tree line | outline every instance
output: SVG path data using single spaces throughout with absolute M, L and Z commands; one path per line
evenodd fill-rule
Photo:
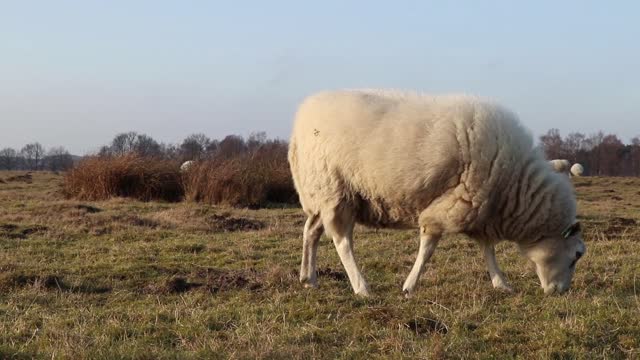
M 271 147 L 287 147 L 286 141 L 268 139 L 265 132 L 254 132 L 247 138 L 236 135 L 230 135 L 221 140 L 212 139 L 201 133 L 191 134 L 179 144 L 165 144 L 157 141 L 148 135 L 135 132 L 124 132 L 116 135 L 108 145 L 102 146 L 95 155 L 102 156 L 119 156 L 129 154 L 133 154 L 144 157 L 167 159 L 179 161 L 196 160 L 220 156 L 229 158 L 238 155 L 250 152 L 258 148 Z M 18 150 L 8 147 L 0 150 L 0 170 L 39 170 L 62 171 L 68 170 L 74 166 L 74 157 L 64 147 L 53 147 L 47 151 L 39 142 L 25 145 L 22 149 Z
M 539 137 L 540 145 L 548 159 L 567 159 L 573 163 L 579 163 L 584 166 L 586 175 L 599 176 L 640 176 L 640 136 L 634 137 L 629 144 L 625 144 L 614 134 L 606 134 L 601 131 L 588 135 L 578 132 L 573 132 L 563 137 L 558 129 L 551 129 L 545 134 Z M 118 156 L 132 153 L 144 157 L 152 157 L 180 161 L 195 160 L 218 157 L 225 157 L 229 158 L 252 151 L 259 148 L 270 147 L 279 148 L 288 146 L 285 141 L 268 139 L 265 132 L 252 133 L 247 139 L 237 135 L 230 135 L 220 140 L 212 139 L 201 133 L 191 134 L 178 144 L 163 144 L 147 135 L 134 132 L 124 132 L 116 135 L 109 144 L 101 147 L 97 154 L 99 156 Z M 74 164 L 74 158 L 64 147 L 53 147 L 47 151 L 38 142 L 25 145 L 20 151 L 10 148 L 0 149 L 0 170 L 41 170 L 62 171 L 70 169 Z
M 584 166 L 586 175 L 597 176 L 640 176 L 640 136 L 633 137 L 629 144 L 625 144 L 614 134 L 606 134 L 601 131 L 587 136 L 579 132 L 574 132 L 562 137 L 558 129 L 553 128 L 540 137 L 540 143 L 548 159 L 566 159 L 574 163 L 579 163 Z
M 64 171 L 73 167 L 74 163 L 74 157 L 63 147 L 54 147 L 46 150 L 40 143 L 36 142 L 28 144 L 23 147 L 19 151 L 9 147 L 0 149 L 0 170 L 39 170 Z
M 119 156 L 129 154 L 135 154 L 142 157 L 149 157 L 176 160 L 183 162 L 189 160 L 199 160 L 208 158 L 221 157 L 229 158 L 261 148 L 268 147 L 286 147 L 287 143 L 280 140 L 268 139 L 265 132 L 254 132 L 247 138 L 236 135 L 228 135 L 223 140 L 212 139 L 201 133 L 191 134 L 179 144 L 168 144 L 160 143 L 147 135 L 134 132 L 127 132 L 116 135 L 109 145 L 104 146 L 98 151 L 98 156 Z

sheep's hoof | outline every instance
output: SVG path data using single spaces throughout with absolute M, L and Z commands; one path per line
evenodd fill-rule
M 364 289 L 364 290 L 357 291 L 356 294 L 357 295 L 361 297 L 365 297 L 366 298 L 371 296 L 371 294 L 368 289 Z
M 405 298 L 408 299 L 412 297 L 413 297 L 413 291 L 411 291 L 408 289 L 403 289 L 403 293 Z
M 304 277 L 302 277 L 301 276 L 300 281 L 303 285 L 304 288 L 317 288 L 318 284 L 317 283 L 317 279 L 314 278 L 312 279 Z
M 512 287 L 504 283 L 500 283 L 498 284 L 494 284 L 494 288 L 500 291 L 507 293 L 513 293 L 514 291 Z

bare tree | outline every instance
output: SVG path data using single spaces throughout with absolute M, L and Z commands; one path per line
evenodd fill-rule
M 21 154 L 25 161 L 27 168 L 31 170 L 39 170 L 41 166 L 43 156 L 45 151 L 42 145 L 36 142 L 37 143 L 26 144 L 21 150 Z
M 251 133 L 246 143 L 249 151 L 254 151 L 267 142 L 267 137 L 266 132 L 262 131 L 260 132 L 255 132 Z
M 49 150 L 45 162 L 48 169 L 52 171 L 65 171 L 71 169 L 73 166 L 73 158 L 69 152 L 65 148 L 61 147 L 54 147 Z
M 637 136 L 631 139 L 631 148 L 630 152 L 631 172 L 633 176 L 640 176 L 640 136 Z
M 190 135 L 184 140 L 180 146 L 180 150 L 183 161 L 188 160 L 195 160 L 200 158 L 204 155 L 211 143 L 211 141 L 206 135 L 199 133 Z
M 244 140 L 241 136 L 233 135 L 227 135 L 220 143 L 216 152 L 216 156 L 228 157 L 232 157 L 242 153 L 247 150 L 247 146 Z
M 139 156 L 148 157 L 160 157 L 162 154 L 161 147 L 159 143 L 149 136 L 144 134 L 140 134 L 142 135 L 138 135 L 133 145 L 133 149 Z
M 5 148 L 0 151 L 0 169 L 5 170 L 13 170 L 17 168 L 18 162 L 18 155 L 17 151 L 11 148 Z
M 558 129 L 554 128 L 549 130 L 547 134 L 540 136 L 540 141 L 544 150 L 547 159 L 558 159 L 564 157 L 563 141 Z
M 599 151 L 600 144 L 601 144 L 605 135 L 602 131 L 597 132 L 599 133 L 591 134 L 585 141 L 585 143 L 589 153 L 588 157 L 588 161 L 590 169 L 590 173 L 597 176 L 602 175 L 601 164 L 601 160 L 602 156 L 600 156 Z
M 137 132 L 129 132 L 125 133 L 121 133 L 115 136 L 111 143 L 110 150 L 112 154 L 117 156 L 124 155 L 133 151 L 134 151 L 138 136 Z
M 624 145 L 615 134 L 609 134 L 604 137 L 597 150 L 600 162 L 600 169 L 601 175 L 616 176 L 622 175 L 622 165 Z
M 572 162 L 577 162 L 577 159 L 581 150 L 585 149 L 585 141 L 586 137 L 583 133 L 575 132 L 567 135 L 563 141 L 563 150 L 562 152 L 566 159 L 570 160 Z

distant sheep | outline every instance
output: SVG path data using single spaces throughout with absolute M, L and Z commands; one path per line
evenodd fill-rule
M 193 160 L 188 160 L 190 161 L 185 161 L 180 167 L 180 171 L 184 173 L 185 172 L 186 172 L 193 166 L 194 162 Z
M 420 228 L 420 243 L 417 259 L 402 289 L 407 296 L 413 293 L 421 273 L 443 234 L 463 233 L 480 243 L 494 287 L 506 290 L 510 288 L 496 262 L 494 244 L 502 240 L 515 241 L 525 256 L 536 263 L 536 270 L 545 293 L 562 292 L 569 288 L 577 261 L 585 250 L 576 216 L 576 199 L 568 178 L 554 173 L 538 150 L 534 149 L 532 137 L 519 123 L 513 114 L 499 106 L 477 98 L 464 96 L 427 96 L 410 93 L 352 90 L 323 93 L 307 98 L 298 109 L 289 148 L 289 160 L 294 181 L 304 211 L 308 217 L 304 227 L 300 279 L 308 288 L 317 286 L 316 262 L 319 239 L 324 230 L 331 236 L 355 293 L 365 296 L 369 295 L 369 288 L 356 263 L 353 252 L 353 232 L 355 224 L 391 228 Z
M 570 171 L 572 176 L 578 177 L 582 176 L 584 172 L 584 168 L 581 164 L 577 163 L 576 163 L 571 167 Z
M 568 176 L 570 175 L 571 162 L 570 164 L 569 160 L 563 159 L 556 159 L 554 160 L 550 160 L 549 163 L 555 172 L 565 174 Z

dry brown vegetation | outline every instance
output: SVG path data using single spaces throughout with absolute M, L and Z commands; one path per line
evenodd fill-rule
M 128 197 L 144 201 L 156 200 L 179 201 L 183 194 L 180 177 L 179 164 L 174 161 L 142 157 L 131 154 L 123 156 L 96 156 L 87 158 L 83 160 L 65 176 L 64 192 L 67 196 L 83 200 L 103 200 L 115 197 Z
M 356 256 L 371 286 L 374 298 L 362 299 L 354 296 L 331 240 L 324 238 L 319 243 L 319 289 L 304 289 L 297 280 L 304 216 L 299 208 L 244 209 L 190 202 L 169 203 L 121 198 L 93 202 L 65 198 L 60 190 L 64 178 L 48 173 L 32 173 L 32 183 L 5 180 L 24 176 L 24 172 L 0 173 L 0 279 L 0 358 L 372 358 L 639 358 L 640 352 L 640 178 L 574 178 L 588 251 L 578 266 L 572 289 L 563 296 L 544 297 L 530 263 L 521 257 L 513 245 L 505 242 L 497 247 L 499 261 L 516 291 L 511 295 L 493 290 L 478 245 L 461 237 L 444 238 L 428 267 L 413 298 L 403 298 L 400 288 L 414 261 L 418 245 L 418 232 L 356 228 Z
M 192 201 L 243 207 L 263 207 L 271 203 L 297 203 L 297 195 L 294 188 L 287 159 L 287 147 L 276 144 L 272 146 L 264 146 L 254 151 L 241 154 L 230 158 L 222 157 L 217 157 L 197 163 L 185 174 L 184 183 L 186 199 Z
M 294 189 L 287 160 L 287 146 L 280 143 L 264 144 L 255 150 L 229 156 L 216 156 L 207 160 L 198 161 L 187 172 L 180 174 L 179 163 L 169 160 L 143 157 L 132 154 L 121 156 L 96 156 L 85 159 L 65 176 L 64 191 L 68 197 L 80 200 L 104 200 L 116 197 L 128 197 L 143 201 L 158 200 L 173 202 L 185 199 L 189 201 L 243 207 L 260 208 L 275 203 L 297 203 L 297 195 Z M 6 181 L 16 181 L 10 178 Z

